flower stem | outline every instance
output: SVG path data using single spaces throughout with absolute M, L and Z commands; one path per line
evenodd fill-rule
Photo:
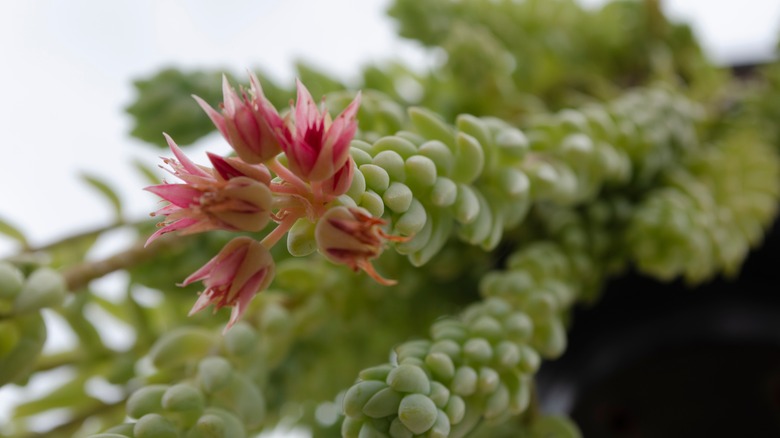
M 290 229 L 295 222 L 300 216 L 295 215 L 291 215 L 284 218 L 281 223 L 262 240 L 261 244 L 270 250 Z
M 318 181 L 319 182 L 312 182 L 311 185 L 313 194 L 316 201 L 322 201 L 323 199 L 323 192 L 322 183 Z
M 68 290 L 72 292 L 77 292 L 83 289 L 91 281 L 98 278 L 115 271 L 133 266 L 147 260 L 155 255 L 158 250 L 172 244 L 161 240 L 156 243 L 148 247 L 144 247 L 144 242 L 139 242 L 127 249 L 110 257 L 101 260 L 84 262 L 67 268 L 62 271 Z
M 309 190 L 306 183 L 284 166 L 275 158 L 266 163 L 266 166 L 278 176 L 298 189 L 300 193 L 307 193 Z

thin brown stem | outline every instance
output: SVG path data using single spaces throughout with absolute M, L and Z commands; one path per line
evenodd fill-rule
M 110 224 L 101 226 L 73 234 L 52 242 L 47 243 L 37 247 L 29 246 L 23 248 L 22 253 L 24 254 L 40 252 L 45 252 L 57 247 L 69 244 L 82 239 L 96 237 L 104 233 L 124 226 L 131 227 L 135 227 L 148 221 L 150 219 L 144 218 L 143 219 L 131 221 L 117 221 Z
M 39 252 L 44 252 L 56 247 L 87 238 L 94 237 L 111 230 L 127 225 L 135 225 L 124 222 L 116 222 L 111 224 L 88 230 L 74 234 L 53 242 L 48 243 L 38 247 L 30 247 L 25 249 L 24 252 L 28 253 Z
M 75 292 L 81 290 L 91 281 L 115 271 L 130 267 L 145 261 L 153 257 L 158 250 L 170 244 L 166 241 L 161 240 L 148 247 L 144 246 L 143 242 L 139 242 L 127 249 L 110 257 L 101 260 L 84 262 L 67 268 L 62 271 L 62 274 L 70 291 Z

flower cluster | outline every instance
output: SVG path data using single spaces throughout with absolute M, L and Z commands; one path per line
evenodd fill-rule
M 363 210 L 338 205 L 337 198 L 350 188 L 355 170 L 355 164 L 349 154 L 350 143 L 358 129 L 356 117 L 360 102 L 360 93 L 334 120 L 324 108 L 319 108 L 304 85 L 297 80 L 297 100 L 288 115 L 282 116 L 265 97 L 257 77 L 251 74 L 249 89 L 237 91 L 223 78 L 223 101 L 218 112 L 199 97 L 194 97 L 236 153 L 237 157 L 223 157 L 209 153 L 208 157 L 212 167 L 199 166 L 187 158 L 167 134 L 166 139 L 175 158 L 163 158 L 170 173 L 183 182 L 157 185 L 145 188 L 169 203 L 151 215 L 164 217 L 157 231 L 147 240 L 147 245 L 166 233 L 175 231 L 186 234 L 218 229 L 239 232 L 261 232 L 272 221 L 277 225 L 259 241 L 245 236 L 234 238 L 214 258 L 184 281 L 182 286 L 201 280 L 205 287 L 190 314 L 214 304 L 215 310 L 225 306 L 233 307 L 227 329 L 239 319 L 254 295 L 268 287 L 273 278 L 274 263 L 269 251 L 301 218 L 315 225 L 319 251 L 333 262 L 346 265 L 357 271 L 361 269 L 382 284 L 394 284 L 374 271 L 371 260 L 380 254 L 386 241 L 399 241 L 407 239 L 386 234 L 380 227 L 386 223 Z

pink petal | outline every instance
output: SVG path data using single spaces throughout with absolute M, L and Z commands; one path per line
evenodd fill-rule
M 225 246 L 216 257 L 207 263 L 209 267 L 209 271 L 205 276 L 202 272 L 205 266 L 194 273 L 186 279 L 184 284 L 201 279 L 205 279 L 204 282 L 209 287 L 225 285 L 232 282 L 242 262 L 247 251 L 247 247 L 234 239 Z M 191 278 L 196 276 L 201 278 L 191 280 Z
M 252 150 L 257 149 L 257 141 L 262 135 L 259 125 L 254 113 L 248 104 L 241 103 L 241 106 L 237 108 L 236 112 L 232 121 L 235 127 L 235 135 Z M 255 150 L 255 154 L 260 152 Z M 230 123 L 226 126 L 230 127 Z
M 299 169 L 304 173 L 305 179 L 309 179 L 310 175 L 309 174 L 319 158 L 320 151 L 314 149 L 305 142 L 301 141 L 294 141 L 293 155 L 295 159 L 295 163 Z
M 224 180 L 228 180 L 235 177 L 244 175 L 239 172 L 234 168 L 222 157 L 207 151 L 207 155 L 214 168 Z
M 257 76 L 254 72 L 247 70 L 250 78 L 250 88 L 254 94 L 256 98 L 260 99 L 264 99 L 264 94 L 259 80 Z
M 329 140 L 334 141 L 334 155 L 338 156 L 349 149 L 349 145 L 357 129 L 356 115 L 361 101 L 361 94 L 359 91 L 355 98 L 334 121 L 327 135 Z
M 167 205 L 159 209 L 152 214 L 152 216 L 167 216 L 172 215 L 183 210 L 183 208 L 177 205 L 169 203 Z M 166 202 L 168 201 L 161 200 L 161 202 Z
M 184 169 L 188 172 L 193 175 L 205 177 L 212 177 L 206 172 L 189 159 L 181 150 L 167 133 L 163 133 L 164 136 L 171 150 Z
M 315 124 L 320 117 L 320 115 L 316 105 L 311 95 L 308 90 L 299 79 L 296 79 L 297 97 L 295 112 L 295 117 L 296 127 L 299 127 L 299 131 L 310 129 L 311 126 Z
M 218 262 L 219 254 L 210 260 L 200 268 L 185 279 L 179 286 L 186 286 L 194 282 L 199 281 L 209 276 L 214 267 Z
M 242 317 L 248 307 L 249 303 L 254 296 L 254 294 L 250 296 L 240 295 L 236 301 L 233 305 L 231 312 L 231 316 L 224 330 L 223 331 L 223 335 Z
M 223 81 L 222 85 L 223 93 L 223 100 L 224 112 L 228 117 L 232 117 L 235 112 L 237 102 L 240 104 L 240 99 L 233 88 L 230 85 L 226 76 L 224 74 L 222 77 Z
M 221 286 L 229 284 L 234 281 L 235 274 L 241 261 L 243 258 L 243 254 L 234 253 L 229 255 L 227 259 L 218 262 L 209 275 L 204 281 L 209 287 Z
M 260 292 L 260 288 L 269 273 L 269 269 L 262 269 L 254 275 L 244 284 L 233 305 L 230 319 L 223 332 L 223 334 L 235 324 L 243 315 L 252 299 Z
M 351 185 L 354 175 L 354 163 L 351 157 L 348 156 L 347 162 L 330 178 L 324 182 L 323 187 L 325 192 L 333 196 L 339 196 L 347 192 Z
M 149 237 L 144 246 L 145 247 L 164 234 L 182 229 L 191 226 L 199 221 L 195 219 L 180 219 L 159 229 Z
M 203 193 L 199 190 L 193 188 L 186 184 L 163 184 L 144 188 L 144 190 L 151 192 L 179 207 L 185 208 L 198 203 L 198 200 Z
M 350 121 L 356 117 L 360 104 L 362 97 L 361 91 L 358 92 L 353 100 L 342 112 L 337 118 L 342 118 Z
M 197 300 L 188 314 L 188 316 L 191 316 L 207 307 L 212 303 L 213 299 L 209 294 L 204 291 L 199 296 Z
M 193 95 L 192 96 L 208 116 L 217 128 L 225 138 L 227 138 L 227 134 L 225 126 L 225 122 L 224 118 L 220 113 L 215 110 L 202 99 L 199 96 Z

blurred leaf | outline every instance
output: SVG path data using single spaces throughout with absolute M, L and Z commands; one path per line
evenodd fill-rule
M 161 133 L 166 132 L 172 136 L 180 146 L 187 146 L 216 129 L 191 96 L 198 95 L 213 106 L 221 100 L 221 72 L 183 72 L 172 67 L 158 72 L 153 77 L 137 80 L 133 82 L 139 97 L 125 110 L 136 120 L 131 135 L 162 148 L 168 147 Z
M 83 261 L 87 253 L 92 247 L 100 235 L 99 233 L 88 233 L 65 239 L 55 244 L 46 247 L 45 251 L 49 256 L 49 266 L 56 269 L 66 266 L 75 264 Z
M 151 167 L 144 163 L 139 160 L 134 160 L 132 164 L 139 172 L 145 179 L 148 183 L 152 185 L 156 185 L 161 183 L 161 179 Z
M 21 244 L 24 249 L 29 247 L 28 241 L 24 235 L 21 230 L 1 218 L 0 219 L 0 233 L 5 235 L 15 240 Z
M 299 61 L 295 65 L 298 77 L 303 84 L 307 87 L 315 101 L 326 94 L 336 91 L 344 90 L 346 87 L 343 83 L 337 80 L 307 63 Z
M 84 307 L 91 299 L 93 295 L 86 293 L 78 293 L 72 295 L 74 298 L 66 302 L 66 304 L 58 311 L 66 320 L 78 338 L 79 344 L 85 353 L 87 357 L 91 360 L 96 357 L 107 356 L 112 352 L 103 343 L 98 330 L 85 316 Z
M 81 405 L 90 401 L 94 402 L 95 400 L 86 394 L 84 389 L 85 381 L 92 377 L 92 372 L 85 372 L 78 375 L 72 380 L 68 381 L 53 389 L 46 396 L 20 404 L 14 410 L 14 416 L 18 418 L 29 416 L 41 413 L 48 410 L 59 408 L 70 407 L 76 405 Z
M 116 193 L 106 182 L 95 176 L 86 173 L 82 173 L 81 178 L 92 187 L 98 190 L 111 204 L 114 210 L 117 222 L 122 222 L 122 207 L 120 198 Z

